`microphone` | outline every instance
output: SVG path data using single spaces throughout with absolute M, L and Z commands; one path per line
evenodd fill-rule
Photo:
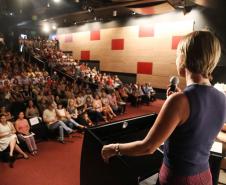
M 179 83 L 179 78 L 176 76 L 172 76 L 169 81 L 170 82 L 169 89 L 170 87 L 169 91 L 175 92 L 176 91 L 176 87 Z

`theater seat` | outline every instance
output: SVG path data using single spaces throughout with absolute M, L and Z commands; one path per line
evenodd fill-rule
M 35 136 L 36 141 L 38 141 L 47 140 L 48 138 L 49 133 L 48 130 L 47 126 L 42 122 L 41 118 L 36 117 L 34 118 L 28 119 L 29 125 L 30 123 L 31 131 L 32 132 L 36 135 Z

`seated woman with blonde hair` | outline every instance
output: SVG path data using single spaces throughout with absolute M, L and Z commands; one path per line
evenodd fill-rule
M 15 150 L 21 154 L 26 159 L 28 159 L 28 155 L 24 152 L 23 152 L 19 146 L 18 147 L 17 140 L 16 131 L 12 123 L 6 120 L 6 118 L 4 114 L 1 114 L 0 117 L 0 151 L 3 151 L 7 149 L 8 146 L 9 148 L 9 161 L 10 167 L 13 167 L 14 157 L 13 155 L 14 151 Z
M 18 132 L 18 136 L 21 140 L 25 142 L 28 148 L 29 152 L 31 152 L 32 155 L 36 155 L 37 153 L 37 146 L 35 141 L 34 134 L 30 132 L 30 126 L 27 120 L 27 119 L 24 118 L 24 113 L 22 112 L 20 112 L 18 116 L 18 118 L 15 123 L 15 127 L 17 132 Z
M 71 114 L 67 111 L 66 110 L 62 105 L 63 104 L 59 103 L 56 110 L 57 115 L 61 121 L 66 122 L 64 123 L 70 127 L 70 128 L 77 127 L 81 129 L 82 129 L 86 128 L 82 125 L 81 125 L 72 119 L 72 116 L 76 116 L 74 115 L 69 115 Z

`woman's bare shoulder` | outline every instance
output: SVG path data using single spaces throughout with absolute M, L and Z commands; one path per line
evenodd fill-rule
M 182 92 L 177 92 L 172 94 L 167 98 L 166 102 L 172 102 L 176 104 L 177 104 L 180 103 L 178 104 L 184 103 L 188 103 L 188 100 L 186 95 Z
M 169 96 L 166 101 L 166 105 L 167 103 L 169 107 L 170 110 L 171 108 L 171 111 L 175 111 L 176 112 L 180 115 L 182 123 L 186 121 L 188 119 L 190 112 L 189 102 L 187 96 L 182 92 L 179 92 L 175 93 Z

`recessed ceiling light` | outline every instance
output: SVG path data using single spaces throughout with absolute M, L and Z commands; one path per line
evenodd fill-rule
M 54 3 L 60 3 L 62 1 L 60 0 L 53 0 Z
M 49 33 L 50 32 L 50 28 L 48 23 L 47 23 L 43 25 L 42 29 L 44 33 Z
M 57 27 L 54 23 L 54 25 L 52 25 L 52 29 L 55 30 L 57 29 Z

